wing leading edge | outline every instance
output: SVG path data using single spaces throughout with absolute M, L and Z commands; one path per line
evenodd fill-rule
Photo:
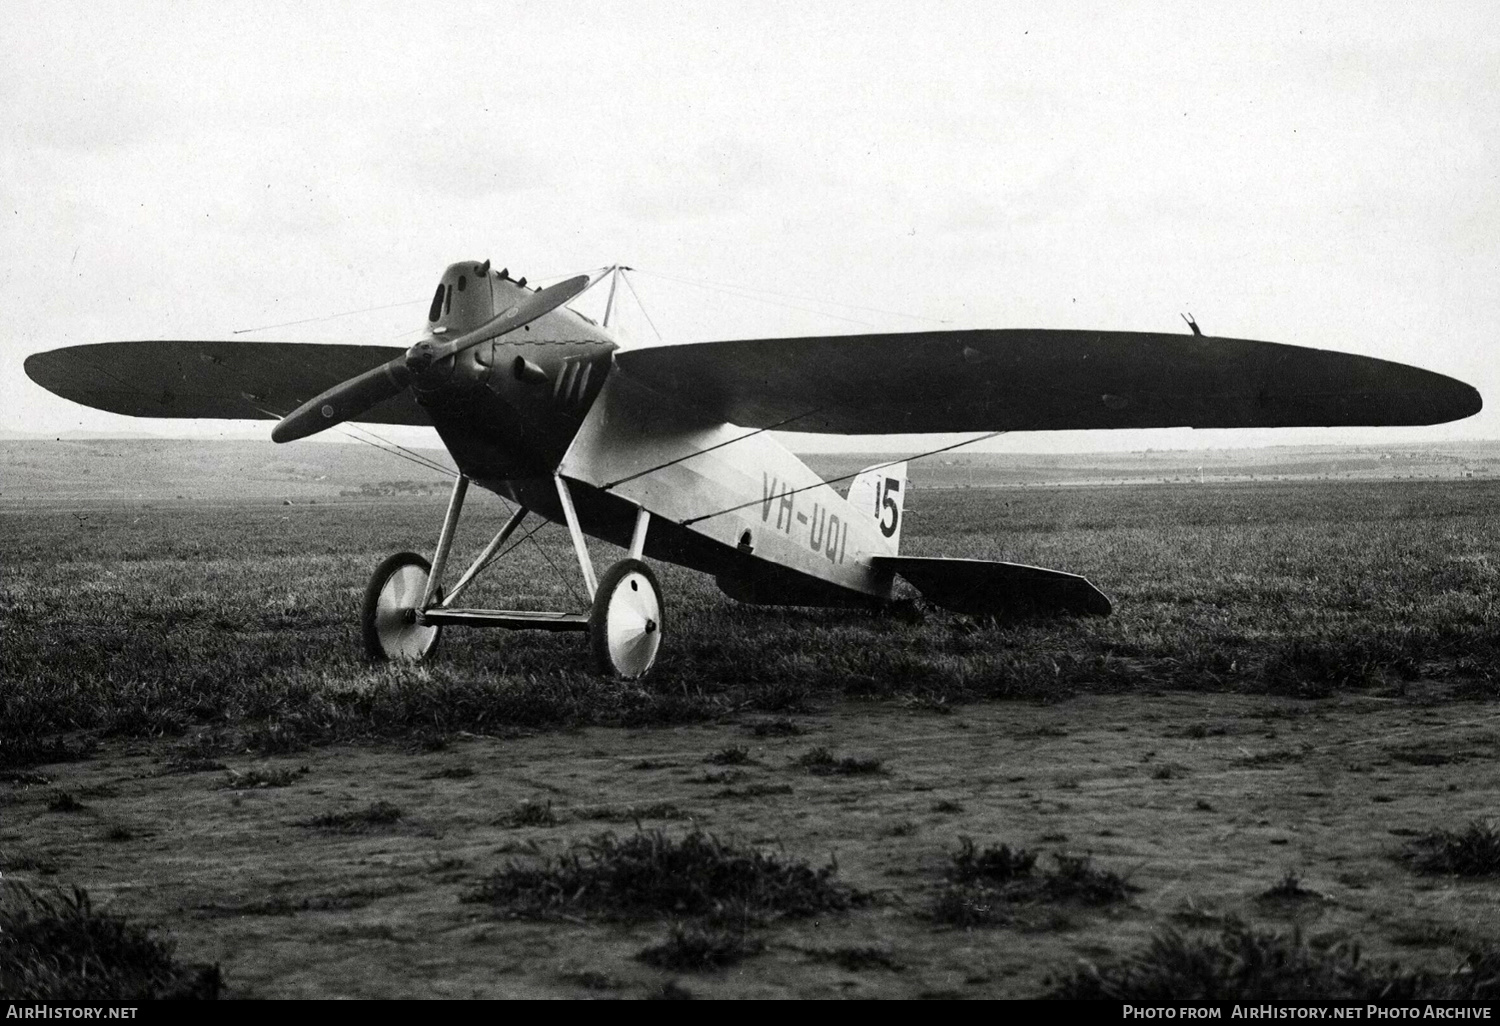
M 1252 340 L 1144 333 L 1011 329 L 724 341 L 617 352 L 617 365 L 625 373 L 716 418 L 740 425 L 793 431 L 862 434 L 1015 430 L 1175 427 L 1212 428 L 1434 424 L 1470 416 L 1483 406 L 1478 392 L 1467 384 L 1440 374 L 1376 358 Z
M 40 386 L 74 402 L 115 413 L 145 417 L 239 419 L 277 419 L 335 385 L 401 355 L 405 349 L 381 346 L 234 341 L 130 341 L 71 346 L 29 356 L 24 363 L 27 375 Z M 386 424 L 425 425 L 432 423 L 408 391 L 362 413 L 359 421 Z

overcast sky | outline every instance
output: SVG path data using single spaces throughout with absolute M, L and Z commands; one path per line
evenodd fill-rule
M 8 4 L 1 71 L 0 429 L 175 428 L 86 410 L 42 392 L 20 370 L 25 354 L 62 345 L 130 338 L 226 338 L 231 331 L 411 301 L 407 305 L 245 337 L 409 343 L 438 274 L 453 260 L 487 258 L 536 279 L 623 261 L 642 270 L 635 283 L 655 328 L 629 305 L 623 319 L 638 344 L 746 337 L 954 326 L 1185 330 L 1178 314 L 1190 310 L 1209 333 L 1317 346 L 1410 362 L 1472 382 L 1489 403 L 1481 416 L 1446 428 L 1327 432 L 1136 432 L 1006 440 L 1006 447 L 1116 447 L 1500 436 L 1500 370 L 1492 356 L 1500 313 L 1500 5 L 1481 3 L 1096 4 L 800 3 L 242 4 Z M 745 286 L 782 305 L 746 302 L 677 278 Z

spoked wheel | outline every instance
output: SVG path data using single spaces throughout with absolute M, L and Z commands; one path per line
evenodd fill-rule
M 406 552 L 390 556 L 378 566 L 366 589 L 361 616 L 363 640 L 367 658 L 379 661 L 421 661 L 427 658 L 438 643 L 441 633 L 441 625 L 424 626 L 416 623 L 416 613 L 423 600 L 430 572 L 430 562 L 418 554 Z
M 645 675 L 653 666 L 661 643 L 663 610 L 660 588 L 650 567 L 640 559 L 628 558 L 611 565 L 599 582 L 592 608 L 589 627 L 592 650 L 597 668 L 602 673 L 625 679 L 634 679 Z

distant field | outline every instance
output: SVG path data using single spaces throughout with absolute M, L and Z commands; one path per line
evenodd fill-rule
M 912 482 L 919 488 L 959 488 L 1107 484 L 1206 483 L 1289 480 L 1400 480 L 1490 478 L 1500 477 L 1500 442 L 1472 442 L 1411 446 L 1294 446 L 1248 449 L 1167 450 L 1118 453 L 1031 454 L 951 452 L 911 464 Z M 827 477 L 846 475 L 892 455 L 808 456 L 809 462 Z
M 661 931 L 486 915 L 457 899 L 501 863 L 494 850 L 556 854 L 610 822 L 633 834 L 630 807 L 664 803 L 746 843 L 785 844 L 815 861 L 836 848 L 847 879 L 886 896 L 874 908 L 823 921 L 861 955 L 805 955 L 833 943 L 773 918 L 756 930 L 773 945 L 730 974 L 682 977 L 709 993 L 835 993 L 842 958 L 868 993 L 1036 994 L 1047 973 L 1130 949 L 1160 925 L 1298 922 L 1437 968 L 1496 936 L 1496 885 L 1465 882 L 1462 903 L 1434 905 L 1427 885 L 1388 858 L 1404 838 L 1493 814 L 1500 655 L 1500 481 L 1490 479 L 1283 481 L 914 490 L 904 552 L 1018 560 L 1086 574 L 1117 602 L 1111 618 L 987 624 L 912 605 L 896 616 L 738 607 L 698 575 L 663 567 L 669 631 L 657 673 L 638 686 L 596 679 L 578 636 L 450 631 L 429 667 L 373 668 L 358 658 L 357 606 L 369 571 L 390 551 L 431 551 L 444 499 L 440 492 L 321 501 L 152 499 L 54 488 L 51 502 L 13 497 L 13 461 L 0 494 L 0 790 L 0 866 L 7 878 L 78 883 L 115 898 L 113 908 L 169 926 L 192 949 L 223 962 L 231 994 L 442 994 L 443 972 L 410 975 L 410 952 L 466 965 L 446 937 L 515 966 L 508 985 L 469 966 L 465 993 L 643 993 L 667 977 L 630 954 Z M 1011 922 L 954 930 L 928 914 L 959 834 L 1097 856 L 1144 889 L 1112 913 L 1025 905 Z M 549 527 L 492 578 L 474 600 L 554 607 L 577 602 L 566 536 Z M 252 824 L 233 883 L 214 877 L 216 830 L 237 837 Z M 345 827 L 306 824 L 385 800 L 407 818 Z M 504 511 L 493 497 L 477 500 L 458 547 L 476 548 Z M 319 466 L 299 469 L 321 489 L 359 489 L 365 472 Z M 1290 870 L 1302 873 L 1314 897 L 1253 898 Z M 151 480 L 190 482 L 198 472 L 161 453 Z M 846 753 L 886 760 L 869 776 L 836 769 Z M 784 722 L 808 738 L 752 734 L 754 724 Z M 359 883 L 399 840 L 389 874 Z M 804 757 L 818 745 L 831 749 L 829 776 Z M 748 744 L 747 754 L 704 765 L 711 753 Z M 556 801 L 554 822 L 518 804 Z M 241 482 L 285 471 L 253 464 Z M 221 787 L 225 764 L 250 783 Z M 64 790 L 86 810 L 60 813 Z M 178 881 L 147 892 L 128 880 Z M 677 837 L 689 825 L 658 808 Z M 1181 844 L 1159 845 L 1169 821 Z M 599 963 L 571 966 L 570 948 Z
M 83 503 L 105 499 L 154 502 L 249 500 L 276 501 L 355 501 L 441 492 L 447 476 L 371 445 L 310 443 L 282 447 L 268 442 L 147 439 L 64 440 L 0 440 L 0 507 L 16 502 Z M 1500 442 L 1468 442 L 1413 446 L 1339 446 L 1043 455 L 953 452 L 912 463 L 909 471 L 916 490 L 1099 484 L 1214 483 L 1287 480 L 1500 480 Z M 902 454 L 806 455 L 807 462 L 826 478 L 840 478 Z M 421 449 L 410 454 L 451 468 L 452 462 L 442 449 Z

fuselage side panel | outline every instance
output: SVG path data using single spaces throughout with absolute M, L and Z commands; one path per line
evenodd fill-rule
M 558 469 L 564 476 L 608 492 L 752 561 L 762 561 L 835 586 L 882 600 L 890 595 L 891 577 L 871 568 L 871 556 L 894 554 L 874 519 L 856 512 L 841 495 L 767 433 L 709 421 L 617 372 L 610 375 Z

